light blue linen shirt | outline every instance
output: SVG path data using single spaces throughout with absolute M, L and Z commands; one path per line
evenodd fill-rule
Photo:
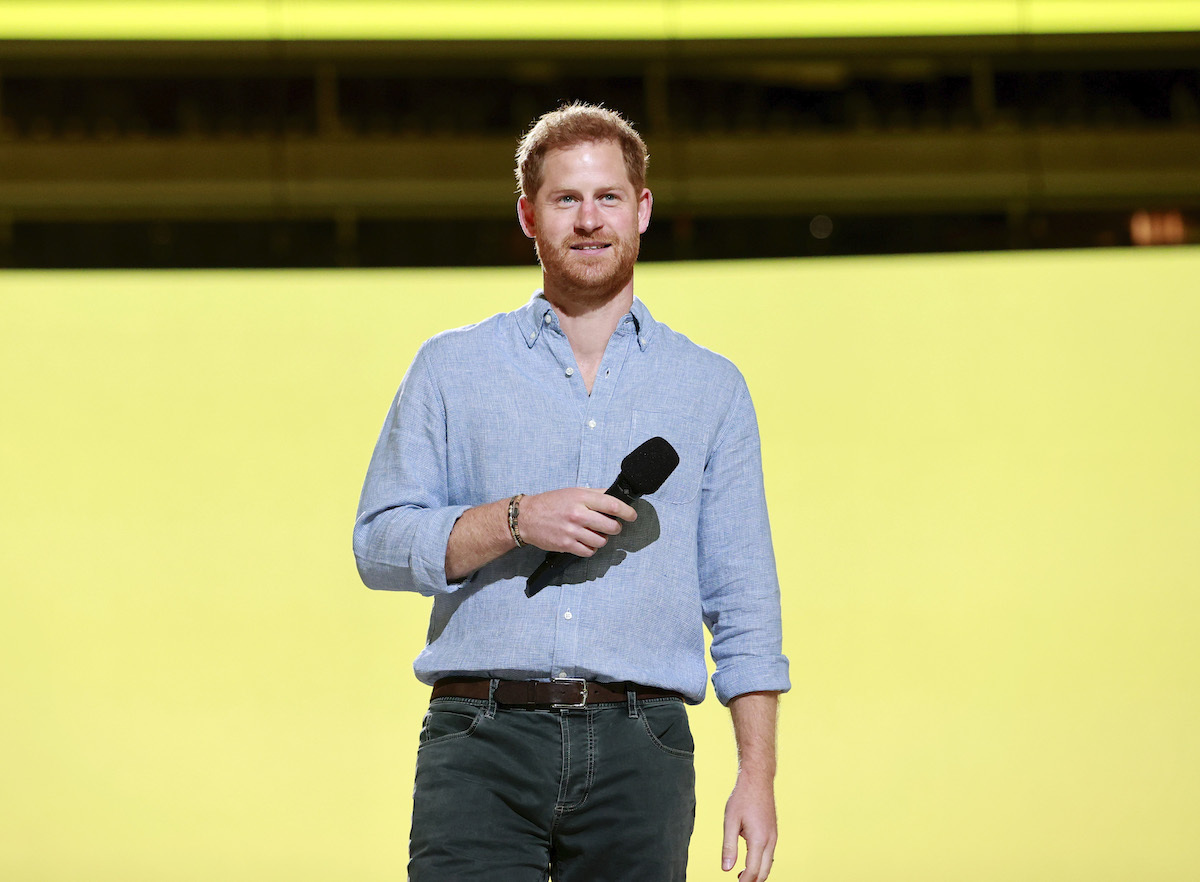
M 732 363 L 655 321 L 637 298 L 607 344 L 590 396 L 554 310 L 539 290 L 522 309 L 437 335 L 422 345 L 400 386 L 377 442 L 364 484 L 353 536 L 359 574 L 369 588 L 414 591 L 434 598 L 427 640 L 413 667 L 422 683 L 454 674 L 512 679 L 574 677 L 603 681 L 629 681 L 677 691 L 695 703 L 703 700 L 707 682 L 703 627 L 711 629 L 714 690 L 722 703 L 749 691 L 787 691 L 789 662 L 782 653 L 780 598 L 765 500 L 757 423 L 745 380 Z M 469 508 L 522 493 L 533 494 L 569 486 L 609 487 L 628 451 L 659 434 L 679 452 L 680 464 L 657 492 L 634 502 L 639 517 L 589 559 L 576 559 L 558 581 L 530 599 L 524 593 L 526 578 L 546 555 L 532 546 L 509 552 L 458 583 L 448 583 L 444 568 L 447 540 L 456 520 Z

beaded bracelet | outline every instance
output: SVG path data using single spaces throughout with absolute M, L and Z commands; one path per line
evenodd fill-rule
M 522 493 L 514 496 L 509 500 L 508 511 L 508 524 L 511 535 L 518 549 L 526 544 L 522 541 L 518 525 L 519 509 L 520 500 L 526 495 Z

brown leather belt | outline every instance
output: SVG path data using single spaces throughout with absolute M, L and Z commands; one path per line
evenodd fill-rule
M 499 705 L 529 709 L 548 709 L 577 708 L 603 703 L 626 702 L 628 690 L 643 698 L 684 698 L 678 692 L 626 683 L 602 683 L 570 678 L 545 681 L 537 680 L 500 680 L 496 686 L 494 698 Z M 485 678 L 463 677 L 446 677 L 435 682 L 430 698 L 455 697 L 488 700 L 491 680 Z

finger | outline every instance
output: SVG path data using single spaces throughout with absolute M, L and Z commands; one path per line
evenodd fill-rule
M 623 528 L 621 521 L 601 514 L 597 512 L 591 512 L 587 517 L 581 520 L 581 525 L 595 533 L 611 536 L 619 534 Z
M 764 849 L 763 843 L 747 840 L 746 859 L 743 882 L 760 882 L 760 877 L 759 873 Z
M 581 556 L 590 556 L 607 544 L 608 537 L 592 532 L 584 534 L 578 541 L 586 549 L 586 553 Z
M 722 871 L 730 871 L 737 862 L 738 854 L 738 824 L 732 819 L 727 814 L 724 823 L 724 833 L 722 849 Z
M 587 545 L 581 541 L 575 541 L 573 545 L 560 549 L 566 553 L 577 557 L 586 558 L 591 558 L 596 552 L 598 548 Z
M 579 527 L 572 535 L 573 540 L 587 547 L 589 555 L 606 546 L 612 537 L 621 532 L 621 526 L 616 522 L 609 521 L 605 524 L 597 524 Z
M 617 510 L 612 514 L 623 521 L 630 522 L 637 520 L 637 512 L 633 507 L 617 499 L 618 505 Z
M 773 846 L 769 846 L 764 852 L 763 859 L 760 869 L 759 882 L 766 882 L 773 864 Z
M 637 519 L 637 513 L 634 508 L 616 497 L 597 491 L 595 497 L 588 503 L 588 507 L 597 512 L 625 521 L 632 521 Z

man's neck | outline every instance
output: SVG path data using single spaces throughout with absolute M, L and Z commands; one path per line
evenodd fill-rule
M 560 325 L 569 342 L 589 394 L 608 342 L 624 316 L 629 312 L 633 301 L 633 285 L 631 281 L 609 297 L 599 296 L 587 299 L 561 296 L 550 290 L 544 290 L 544 294 L 557 313 Z

